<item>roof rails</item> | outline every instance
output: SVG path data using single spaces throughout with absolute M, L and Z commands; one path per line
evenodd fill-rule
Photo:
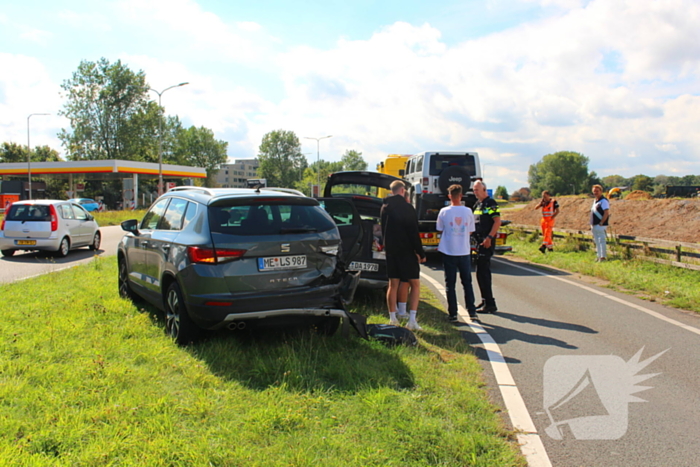
M 278 187 L 261 187 L 258 189 L 263 190 L 270 191 L 274 191 L 286 193 L 293 194 L 300 196 L 307 197 L 302 192 L 294 189 Z
M 178 186 L 168 190 L 168 192 L 180 191 L 184 191 L 195 190 L 203 192 L 211 196 L 213 196 L 216 194 L 211 190 L 209 189 L 204 187 L 190 186 Z

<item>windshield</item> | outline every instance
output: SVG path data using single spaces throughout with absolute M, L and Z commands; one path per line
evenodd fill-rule
M 48 205 L 34 205 L 26 204 L 18 205 L 16 204 L 11 206 L 10 211 L 6 218 L 8 221 L 40 221 L 44 222 L 51 221 L 50 209 Z
M 257 203 L 253 205 L 236 205 L 232 206 L 218 205 L 209 207 L 210 228 L 212 232 L 234 235 L 275 235 L 287 233 L 306 232 L 324 232 L 335 228 L 335 223 L 323 209 L 317 205 L 286 204 L 283 200 L 279 202 Z
M 457 166 L 466 167 L 470 175 L 476 175 L 476 169 L 474 155 L 463 154 L 461 155 L 432 155 L 430 159 L 429 175 L 434 176 L 440 175 L 444 169 L 453 166 Z

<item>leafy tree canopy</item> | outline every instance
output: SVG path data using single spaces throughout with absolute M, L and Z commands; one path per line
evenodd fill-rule
M 539 197 L 544 190 L 548 190 L 553 196 L 579 192 L 585 188 L 586 192 L 590 188 L 585 186 L 589 181 L 588 165 L 589 159 L 580 153 L 568 151 L 561 151 L 551 154 L 545 155 L 539 163 L 530 166 L 528 176 L 529 182 L 533 197 Z
M 227 153 L 227 149 L 228 143 L 215 139 L 213 131 L 203 127 L 197 128 L 193 126 L 187 129 L 179 129 L 175 134 L 173 152 L 174 161 L 178 164 L 183 165 L 201 167 L 205 168 L 207 172 L 207 186 L 213 186 L 214 179 L 219 168 L 223 164 L 228 160 Z
M 509 199 L 509 195 L 506 187 L 504 186 L 498 186 L 495 192 L 495 196 L 502 199 L 507 200 Z
M 258 158 L 259 164 L 258 173 L 259 177 L 267 179 L 267 186 L 294 188 L 301 179 L 307 166 L 307 160 L 301 152 L 299 140 L 294 131 L 274 130 L 264 135 L 259 151 Z
M 140 160 L 138 154 L 134 154 L 135 147 L 140 147 L 137 136 L 142 130 L 142 125 L 135 125 L 135 121 L 145 115 L 155 115 L 149 108 L 147 96 L 148 88 L 143 70 L 135 73 L 119 61 L 111 65 L 105 57 L 96 62 L 82 61 L 71 79 L 65 81 L 61 86 L 66 93 L 67 101 L 59 114 L 70 119 L 72 131 L 62 129 L 58 136 L 62 141 L 70 160 L 122 159 L 133 160 Z
M 0 147 L 0 163 L 12 163 L 27 162 L 27 151 L 25 146 L 14 143 L 4 142 Z M 45 145 L 36 147 L 32 152 L 31 157 L 31 162 L 48 162 L 61 161 L 59 154 L 56 150 Z
M 352 171 L 360 171 L 367 170 L 367 163 L 362 157 L 362 153 L 355 150 L 346 150 L 340 161 L 342 166 L 341 170 Z

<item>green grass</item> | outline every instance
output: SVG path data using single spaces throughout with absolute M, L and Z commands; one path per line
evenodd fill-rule
M 119 211 L 114 211 L 92 212 L 99 226 L 119 225 L 123 220 L 136 219 L 141 220 L 144 216 L 147 210 L 117 210 Z
M 538 251 L 542 237 L 537 233 L 526 234 L 515 230 L 508 238 L 508 244 L 513 246 L 514 254 L 535 263 L 552 266 L 569 271 L 599 278 L 608 281 L 611 288 L 634 294 L 645 299 L 662 303 L 669 306 L 700 312 L 700 289 L 697 285 L 700 281 L 700 271 L 689 270 L 651 262 L 636 258 L 628 249 L 613 243 L 608 244 L 608 262 L 595 263 L 596 254 L 592 243 L 583 241 L 574 236 L 554 240 L 554 252 L 543 254 Z
M 187 466 L 467 466 L 525 466 L 510 432 L 504 429 L 497 409 L 489 403 L 483 387 L 480 365 L 459 332 L 445 322 L 440 303 L 426 293 L 418 311 L 423 328 L 418 348 L 390 348 L 352 336 L 321 337 L 309 331 L 248 336 L 220 333 L 194 346 L 180 348 L 165 336 L 156 313 L 148 307 L 140 309 L 117 295 L 116 258 L 97 258 L 89 264 L 1 287 L 0 315 L 0 465 L 27 466 L 95 466 L 110 465 Z M 358 294 L 356 309 L 375 321 L 386 321 L 382 294 Z

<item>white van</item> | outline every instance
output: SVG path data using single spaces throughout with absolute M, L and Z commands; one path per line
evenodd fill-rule
M 472 189 L 474 180 L 481 178 L 481 167 L 477 152 L 435 152 L 424 152 L 410 156 L 407 162 L 404 177 L 407 184 L 407 190 L 411 204 L 416 208 L 419 220 L 436 220 L 439 210 L 449 203 L 447 192 L 448 187 L 454 184 L 461 184 L 463 191 L 463 198 L 465 205 L 471 208 L 476 201 Z

